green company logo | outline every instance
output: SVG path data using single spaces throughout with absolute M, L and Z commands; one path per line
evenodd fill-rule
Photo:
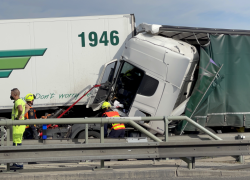
M 47 48 L 42 48 L 44 49 L 34 49 L 16 50 L 10 50 L 0 51 L 0 78 L 8 78 L 13 70 L 16 69 L 24 69 L 32 56 L 43 56 Z

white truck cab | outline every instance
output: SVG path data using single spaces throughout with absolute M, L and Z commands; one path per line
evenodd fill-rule
M 91 107 L 94 111 L 100 109 L 102 103 L 107 99 L 113 106 L 115 101 L 117 101 L 124 106 L 118 108 L 114 107 L 112 108 L 119 112 L 121 116 L 128 116 L 132 117 L 137 116 L 169 116 L 175 108 L 179 106 L 182 102 L 186 100 L 190 91 L 194 72 L 196 65 L 199 59 L 198 53 L 195 47 L 187 43 L 147 32 L 143 32 L 138 34 L 127 42 L 121 58 L 118 60 L 114 60 L 106 64 L 104 69 L 98 81 L 98 83 L 102 84 L 98 90 L 92 92 L 92 94 L 88 102 L 87 107 Z M 147 125 L 153 132 L 164 133 L 164 121 L 155 122 L 155 121 L 148 124 Z

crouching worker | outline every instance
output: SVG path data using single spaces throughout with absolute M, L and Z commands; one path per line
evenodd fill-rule
M 113 124 L 112 125 L 110 134 L 109 132 L 109 137 L 113 138 L 117 138 L 119 137 L 123 138 L 125 134 L 125 125 L 122 123 L 115 123 Z M 108 102 L 104 102 L 102 105 L 102 110 L 103 108 L 104 112 L 102 116 L 103 117 L 120 117 L 118 112 L 114 111 L 112 111 L 110 107 L 111 107 L 110 103 Z M 105 134 L 107 134 L 107 124 L 105 124 L 104 127 Z
M 14 105 L 12 111 L 12 120 L 24 120 L 24 116 L 27 111 L 29 110 L 29 106 L 21 99 L 20 98 L 20 91 L 16 88 L 15 88 L 11 90 L 11 94 L 10 99 L 13 100 L 14 100 Z M 25 130 L 25 125 L 13 125 L 12 129 L 13 131 L 13 146 L 21 146 L 22 144 L 23 134 Z M 22 169 L 23 167 L 23 163 L 14 163 L 11 168 L 18 168 Z
M 35 96 L 35 95 L 30 93 L 25 96 L 25 100 L 29 106 L 30 108 L 30 109 L 25 115 L 25 119 L 37 119 L 36 112 L 36 111 L 32 106 L 36 97 Z M 38 134 L 36 129 L 36 125 L 27 125 L 24 133 L 24 139 L 38 139 Z

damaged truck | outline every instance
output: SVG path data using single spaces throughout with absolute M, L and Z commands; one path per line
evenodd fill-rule
M 52 117 L 56 117 L 63 113 L 65 109 L 90 89 L 94 84 L 101 85 L 92 90 L 63 117 L 93 117 L 101 114 L 101 106 L 104 101 L 110 101 L 113 110 L 119 112 L 121 117 L 133 117 L 138 116 L 143 117 L 185 115 L 214 132 L 226 132 L 236 129 L 250 128 L 250 113 L 248 109 L 250 101 L 248 93 L 250 74 L 249 68 L 250 31 L 243 30 L 218 29 L 159 25 L 141 24 L 135 29 L 134 15 L 116 15 L 118 16 L 89 17 L 79 18 L 80 29 L 75 21 L 69 18 L 63 19 L 57 18 L 57 24 L 66 28 L 64 41 L 70 42 L 67 48 L 61 39 L 57 48 L 49 45 L 46 38 L 39 39 L 34 36 L 28 38 L 30 43 L 28 48 L 48 48 L 41 53 L 30 53 L 29 56 L 44 56 L 33 58 L 32 63 L 26 67 L 31 69 L 25 74 L 30 76 L 30 84 L 27 88 L 21 81 L 18 87 L 23 95 L 32 92 L 39 98 L 35 102 L 34 106 L 40 114 L 57 111 Z M 48 131 L 48 135 L 54 138 L 84 138 L 85 125 L 75 125 L 71 124 L 65 127 L 57 127 Z M 21 71 L 14 71 L 5 68 L 0 70 L 0 75 L 9 77 L 0 80 L 1 84 L 7 84 L 1 91 L 7 97 L 10 90 L 15 84 L 11 83 L 11 77 L 21 76 Z M 184 132 L 198 132 L 195 128 L 184 121 L 179 122 L 172 121 L 169 125 L 169 132 L 180 134 Z M 164 134 L 164 121 L 142 122 L 140 120 L 139 124 L 155 134 Z M 100 138 L 100 126 L 96 124 L 89 124 L 89 136 Z M 42 31 L 38 33 L 29 26 L 42 27 L 41 20 L 35 20 L 39 22 L 29 22 L 28 26 L 32 35 L 42 34 Z M 0 105 L 2 114 L 0 116 L 6 117 L 4 113 L 8 113 L 11 107 L 11 102 Z M 127 136 L 144 136 L 132 128 L 127 128 Z M 62 35 L 56 35 L 56 24 L 52 32 L 58 40 Z M 64 57 L 59 52 L 66 53 Z M 49 40 L 53 42 L 52 35 Z M 45 85 L 49 81 L 50 85 Z M 57 61 L 61 58 L 61 62 Z
M 87 106 L 94 110 L 98 110 L 105 99 L 112 104 L 119 102 L 123 107 L 112 107 L 122 116 L 139 116 L 143 117 L 148 116 L 166 116 L 183 115 L 187 116 L 208 129 L 213 132 L 230 132 L 234 129 L 240 131 L 249 128 L 250 118 L 249 111 L 250 103 L 249 94 L 250 82 L 249 84 L 250 73 L 248 69 L 250 66 L 250 36 L 249 38 L 250 31 L 240 30 L 197 28 L 168 26 L 141 24 L 137 27 L 137 35 L 129 40 L 126 44 L 122 55 L 119 60 L 115 60 L 107 64 L 102 77 L 99 78 L 99 83 L 106 83 L 97 91 L 93 91 Z M 194 132 L 198 130 L 184 121 L 174 121 L 169 124 L 169 131 L 173 133 L 182 134 L 183 131 L 188 132 Z M 164 121 L 153 122 L 140 122 L 140 124 L 146 127 L 154 133 L 164 134 Z

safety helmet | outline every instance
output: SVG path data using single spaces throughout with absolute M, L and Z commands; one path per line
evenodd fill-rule
M 34 94 L 29 93 L 29 95 L 28 93 L 25 97 L 25 101 L 28 102 L 32 101 L 37 98 L 36 97 Z
M 111 107 L 111 106 L 109 102 L 105 101 L 102 105 L 102 109 L 106 108 Z

